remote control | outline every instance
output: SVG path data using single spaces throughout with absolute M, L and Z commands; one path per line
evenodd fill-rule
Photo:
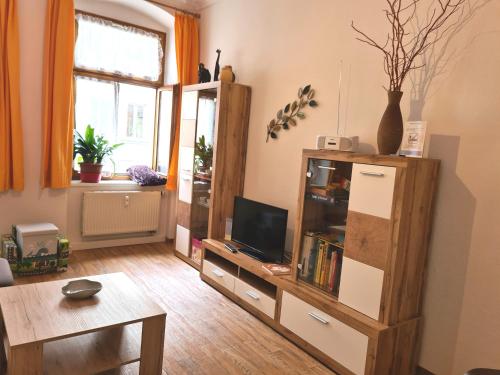
M 238 252 L 238 248 L 235 246 L 229 243 L 225 243 L 225 245 L 224 245 L 226 249 L 227 249 L 233 253 L 237 253 Z

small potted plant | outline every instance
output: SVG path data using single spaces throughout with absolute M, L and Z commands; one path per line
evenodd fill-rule
M 195 160 L 196 172 L 208 175 L 212 174 L 211 173 L 212 162 L 213 156 L 213 145 L 207 143 L 204 135 L 199 137 L 198 141 L 195 146 Z
M 94 134 L 94 129 L 89 125 L 87 125 L 84 137 L 77 131 L 75 131 L 74 144 L 74 155 L 79 154 L 83 160 L 80 164 L 80 178 L 81 182 L 97 183 L 101 180 L 102 162 L 105 156 L 110 156 L 116 148 L 123 144 L 118 144 L 110 145 L 108 141 L 102 136 Z

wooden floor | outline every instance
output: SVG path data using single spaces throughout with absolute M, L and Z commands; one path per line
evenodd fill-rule
M 152 298 L 167 311 L 167 318 L 163 364 L 164 374 L 173 375 L 192 374 L 243 374 L 247 375 L 260 374 L 334 374 L 327 368 L 237 305 L 200 280 L 198 272 L 173 255 L 172 246 L 168 244 L 147 244 L 141 245 L 80 251 L 73 252 L 70 259 L 70 265 L 67 272 L 40 276 L 28 276 L 15 279 L 18 284 L 115 272 L 125 272 Z

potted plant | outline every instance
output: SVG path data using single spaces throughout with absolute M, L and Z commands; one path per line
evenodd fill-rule
M 206 174 L 210 174 L 210 170 L 212 166 L 213 152 L 213 145 L 207 143 L 204 135 L 199 137 L 198 141 L 195 146 L 195 160 L 196 172 Z
M 108 141 L 103 138 L 105 137 L 98 135 L 96 136 L 93 128 L 89 125 L 87 125 L 84 137 L 77 131 L 75 131 L 74 144 L 74 155 L 80 154 L 84 162 L 79 163 L 80 167 L 80 178 L 81 182 L 97 183 L 101 180 L 102 162 L 105 156 L 110 156 L 116 148 L 123 144 L 118 144 L 110 145 Z

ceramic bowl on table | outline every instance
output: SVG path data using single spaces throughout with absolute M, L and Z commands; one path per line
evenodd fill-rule
M 62 288 L 62 292 L 66 297 L 76 299 L 83 299 L 88 298 L 94 295 L 99 292 L 102 288 L 102 284 L 99 282 L 86 279 L 81 279 L 68 282 L 69 283 Z

